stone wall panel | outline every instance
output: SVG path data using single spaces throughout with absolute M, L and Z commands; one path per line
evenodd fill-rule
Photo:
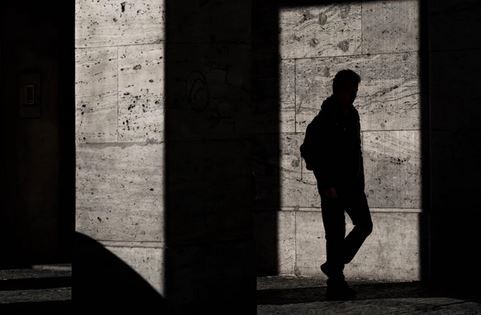
M 119 126 L 119 141 L 123 142 L 132 141 L 151 141 L 162 142 L 164 130 L 164 64 L 163 45 L 147 45 L 125 46 L 119 48 L 119 85 L 118 89 L 119 99 L 118 128 Z
M 280 54 L 283 59 L 292 58 L 299 58 L 329 56 L 348 55 L 359 53 L 361 44 L 361 4 L 348 4 L 336 5 L 332 5 L 307 7 L 297 8 L 282 8 L 279 13 L 280 27 Z
M 76 62 L 76 80 L 75 84 L 76 114 L 76 139 L 78 143 L 93 142 L 115 142 L 117 139 L 117 86 L 118 77 L 117 70 L 117 48 L 97 48 L 93 49 L 78 49 L 75 56 Z
M 76 200 L 77 207 L 76 218 L 76 229 L 96 239 L 105 240 L 144 241 L 161 241 L 163 237 L 163 179 L 162 175 L 163 161 L 163 148 L 162 144 L 142 145 L 111 145 L 97 144 L 77 146 L 77 170 L 76 185 L 77 189 Z
M 119 0 L 98 1 L 80 0 L 76 0 L 75 33 L 75 46 L 79 48 L 82 47 L 98 47 L 140 44 L 147 44 L 160 43 L 164 38 L 164 1 L 160 0 L 127 1 Z

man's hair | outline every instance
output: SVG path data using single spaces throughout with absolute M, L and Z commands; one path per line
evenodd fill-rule
M 355 72 L 349 69 L 346 69 L 339 71 L 335 76 L 333 80 L 333 92 L 335 93 L 341 88 L 347 85 L 352 84 L 358 84 L 361 80 L 360 76 Z

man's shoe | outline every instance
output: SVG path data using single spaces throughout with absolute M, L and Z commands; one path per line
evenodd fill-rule
M 332 276 L 330 272 L 326 261 L 325 263 L 323 263 L 320 267 L 321 271 L 329 278 L 332 278 Z
M 331 284 L 327 286 L 326 295 L 328 300 L 349 300 L 354 299 L 356 295 L 356 291 L 349 287 L 346 282 L 340 282 L 342 283 L 335 284 Z

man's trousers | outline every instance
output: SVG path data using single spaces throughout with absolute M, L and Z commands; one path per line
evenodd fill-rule
M 371 218 L 370 211 L 364 190 L 360 188 L 345 188 L 338 186 L 336 187 L 337 198 L 332 198 L 321 195 L 321 201 L 322 217 L 325 230 L 327 264 L 330 276 L 330 281 L 344 280 L 344 265 L 350 262 L 354 257 L 367 237 L 372 231 L 373 226 Z M 350 233 L 345 237 L 345 211 L 350 217 L 354 227 Z

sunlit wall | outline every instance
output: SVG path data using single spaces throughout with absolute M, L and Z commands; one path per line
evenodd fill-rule
M 158 291 L 162 291 L 164 234 L 163 227 L 163 159 L 164 141 L 163 137 L 164 107 L 163 83 L 164 70 L 164 12 L 163 1 L 155 0 L 129 1 L 91 1 L 77 0 L 75 13 L 76 113 L 76 231 L 93 238 L 133 268 Z
M 281 8 L 279 12 L 280 93 L 281 107 L 281 208 L 279 214 L 279 259 L 281 273 L 303 275 L 321 275 L 319 265 L 325 261 L 324 232 L 320 210 L 320 199 L 313 174 L 305 168 L 298 149 L 303 140 L 307 125 L 319 111 L 323 100 L 331 94 L 332 79 L 338 70 L 349 68 L 360 74 L 361 80 L 358 96 L 354 104 L 361 117 L 362 145 L 366 182 L 366 192 L 374 223 L 374 231 L 351 264 L 346 267 L 346 275 L 351 278 L 394 280 L 414 280 L 420 278 L 419 227 L 421 208 L 419 46 L 419 1 L 363 1 L 347 4 L 336 4 L 305 7 L 292 6 Z

